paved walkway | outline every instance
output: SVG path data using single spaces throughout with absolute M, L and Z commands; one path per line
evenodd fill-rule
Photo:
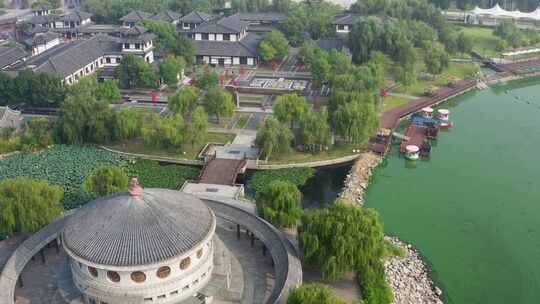
M 390 92 L 390 93 L 387 94 L 390 96 L 392 96 L 407 99 L 413 100 L 417 100 L 421 98 L 421 97 L 414 96 L 405 94 L 395 93 Z

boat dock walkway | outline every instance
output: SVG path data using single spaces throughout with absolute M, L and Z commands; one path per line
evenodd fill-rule
M 428 137 L 428 127 L 420 125 L 415 124 L 411 124 L 408 128 L 406 134 L 407 140 L 402 140 L 400 147 L 400 152 L 405 153 L 407 145 L 414 145 L 420 148 L 424 146 L 425 141 Z

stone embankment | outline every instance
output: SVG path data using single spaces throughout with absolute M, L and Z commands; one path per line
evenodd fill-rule
M 347 176 L 344 183 L 344 188 L 339 196 L 349 202 L 353 202 L 363 206 L 364 195 L 369 183 L 370 178 L 374 169 L 379 165 L 382 160 L 380 156 L 370 152 L 365 152 L 360 155 Z
M 412 245 L 402 242 L 396 238 L 388 237 L 384 237 L 388 240 L 405 251 L 406 257 L 394 257 L 385 261 L 385 273 L 389 284 L 392 290 L 394 298 L 393 304 L 442 304 L 441 295 L 442 297 L 442 291 L 434 285 L 433 281 L 429 278 L 429 270 L 423 261 L 419 253 Z

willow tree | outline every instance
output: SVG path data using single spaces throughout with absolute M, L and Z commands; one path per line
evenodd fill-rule
M 51 185 L 45 181 L 41 181 L 24 178 L 18 178 L 16 179 L 7 179 L 0 182 L 0 234 L 27 233 L 34 232 L 45 226 L 61 215 L 62 211 L 61 201 L 63 198 L 64 191 L 61 187 Z
M 180 114 L 186 119 L 190 119 L 194 111 L 197 106 L 198 98 L 198 92 L 197 88 L 193 87 L 186 87 L 168 97 L 168 106 L 172 112 L 176 114 Z
M 267 161 L 271 157 L 277 154 L 281 154 L 288 153 L 291 149 L 291 143 L 293 136 L 291 132 L 288 127 L 281 125 L 274 117 L 270 117 L 265 120 L 263 124 L 258 127 L 255 143 L 262 151 L 263 154 Z
M 305 98 L 294 93 L 292 94 L 286 94 L 279 97 L 273 107 L 274 115 L 280 122 L 288 124 L 292 129 L 295 121 L 299 121 L 306 112 L 307 114 L 308 108 L 309 108 Z
M 257 211 L 260 216 L 277 226 L 286 227 L 294 227 L 297 223 L 302 213 L 301 200 L 301 193 L 295 185 L 289 182 L 279 181 L 273 181 L 265 191 L 259 192 L 257 198 Z
M 343 201 L 339 200 L 329 208 L 309 212 L 304 214 L 299 229 L 299 242 L 306 262 L 313 265 L 319 266 L 325 279 L 336 280 L 352 270 L 357 272 L 364 296 L 365 302 L 371 304 L 381 304 L 390 303 L 392 299 L 391 291 L 386 283 L 383 262 L 383 257 L 385 253 L 385 246 L 383 230 L 376 211 L 372 209 L 356 207 Z
M 99 197 L 104 196 L 118 192 L 126 190 L 128 185 L 128 177 L 126 173 L 120 168 L 116 166 L 112 165 L 105 165 L 97 168 L 89 174 L 86 178 L 84 182 L 84 190 L 93 197 Z
M 331 289 L 323 285 L 317 284 L 303 284 L 299 287 L 294 289 L 290 292 L 287 300 L 287 304 L 345 304 L 346 302 L 340 299 L 333 293 Z

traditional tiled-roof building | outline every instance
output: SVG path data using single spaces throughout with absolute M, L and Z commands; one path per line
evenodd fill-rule
M 60 44 L 62 39 L 60 34 L 54 32 L 46 31 L 48 32 L 34 34 L 33 36 L 24 40 L 23 42 L 29 50 L 33 56 L 38 55 L 49 49 L 50 49 Z
M 120 19 L 121 22 L 122 20 L 122 25 L 126 27 L 131 27 L 135 26 L 138 22 L 145 20 L 150 20 L 152 16 L 150 13 L 142 12 L 144 11 L 134 10 L 129 13 Z
M 196 41 L 196 57 L 197 61 L 216 65 L 248 65 L 252 66 L 257 64 L 259 58 L 258 51 L 258 47 L 260 40 L 260 36 L 253 34 L 247 34 L 248 23 L 241 20 L 238 14 L 231 16 L 205 22 L 198 25 L 190 32 L 189 36 Z
M 332 21 L 332 25 L 336 28 L 336 33 L 341 34 L 346 34 L 350 32 L 354 23 L 355 23 L 359 16 L 360 15 L 348 13 L 345 13 L 341 14 L 335 15 Z
M 16 47 L 0 47 L 0 70 L 4 70 L 9 68 L 22 62 L 28 57 L 28 55 L 25 51 L 20 48 Z
M 212 20 L 214 17 L 210 15 L 203 12 L 195 11 L 193 11 L 188 14 L 180 18 L 180 23 L 179 25 L 181 30 L 187 31 L 195 29 L 195 28 L 201 24 Z
M 183 17 L 179 14 L 175 12 L 168 10 L 164 11 L 155 15 L 150 18 L 152 20 L 161 21 L 173 24 L 175 26 L 179 24 L 180 18 Z

